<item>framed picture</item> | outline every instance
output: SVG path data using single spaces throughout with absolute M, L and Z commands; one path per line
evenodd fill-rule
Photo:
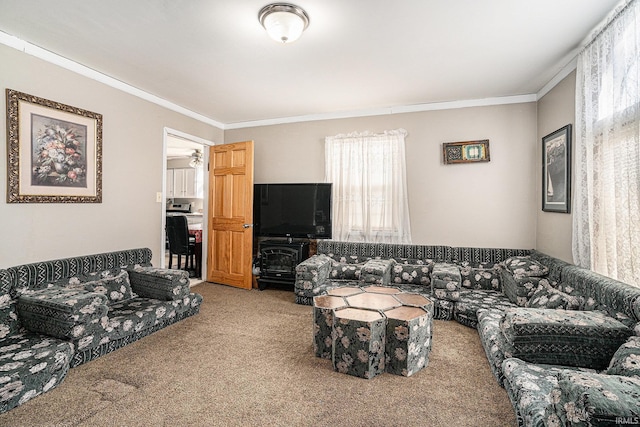
M 8 164 L 7 203 L 102 203 L 102 115 L 78 108 L 30 95 L 6 88 L 7 108 L 7 160 Z
M 443 143 L 443 158 L 445 164 L 465 163 L 486 162 L 490 161 L 489 140 L 485 140 L 471 141 L 461 142 Z
M 572 126 L 569 124 L 549 134 L 542 138 L 542 210 L 550 212 L 570 213 L 571 169 L 571 134 Z

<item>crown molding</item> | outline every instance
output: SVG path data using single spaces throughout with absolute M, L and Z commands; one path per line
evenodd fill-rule
M 78 74 L 173 111 L 223 130 L 227 130 L 292 123 L 386 115 L 463 108 L 535 102 L 547 93 L 576 68 L 576 57 L 571 62 L 536 94 L 532 94 L 465 100 L 388 107 L 376 109 L 356 110 L 322 114 L 314 114 L 232 123 L 222 123 L 135 87 L 64 57 L 25 41 L 19 38 L 0 31 L 0 43 L 30 55 Z
M 536 102 L 537 98 L 536 94 L 526 94 L 522 95 L 466 100 L 419 104 L 403 106 L 396 106 L 377 109 L 361 110 L 356 110 L 332 113 L 307 115 L 296 116 L 225 124 L 225 130 L 236 129 L 283 124 L 314 121 L 374 116 L 430 111 L 454 109 L 483 106 L 488 106 L 521 103 Z
M 219 128 L 224 130 L 224 124 L 166 100 L 104 74 L 47 50 L 10 35 L 4 32 L 0 31 L 0 43 L 35 57 L 101 83 L 181 114 L 199 121 Z

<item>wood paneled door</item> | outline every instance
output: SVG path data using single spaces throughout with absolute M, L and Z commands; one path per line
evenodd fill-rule
M 252 288 L 253 198 L 253 141 L 248 141 L 214 146 L 210 149 L 209 197 L 209 219 L 207 281 L 225 284 L 248 289 Z

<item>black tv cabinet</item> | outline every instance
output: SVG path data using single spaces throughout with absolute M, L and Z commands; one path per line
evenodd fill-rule
M 258 279 L 258 288 L 263 291 L 269 284 L 288 285 L 293 286 L 295 282 L 296 274 L 295 270 L 297 265 L 309 257 L 309 240 L 302 240 L 284 239 L 282 240 L 270 239 L 259 242 L 260 265 L 260 275 Z

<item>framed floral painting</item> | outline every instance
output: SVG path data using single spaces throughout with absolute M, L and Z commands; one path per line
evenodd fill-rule
M 89 111 L 30 95 L 6 88 L 7 106 L 8 173 L 7 190 L 7 203 L 102 203 L 102 115 Z

